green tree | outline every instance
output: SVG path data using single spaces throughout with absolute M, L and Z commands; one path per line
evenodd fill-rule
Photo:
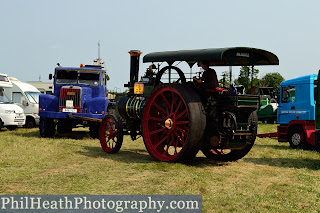
M 273 72 L 275 73 L 268 73 L 262 77 L 261 81 L 260 79 L 261 86 L 268 87 L 272 87 L 277 91 L 280 86 L 280 83 L 285 80 L 282 76 L 282 75 L 277 72 Z
M 248 66 L 242 66 L 240 69 L 240 73 L 238 79 L 235 80 L 236 83 L 241 85 L 245 86 L 246 90 L 250 89 L 253 86 L 257 86 L 259 85 L 259 81 L 258 76 L 259 70 Z
M 219 81 L 219 85 L 221 86 L 225 85 L 223 86 L 228 87 L 230 86 L 230 75 L 229 71 L 223 71 L 221 77 Z

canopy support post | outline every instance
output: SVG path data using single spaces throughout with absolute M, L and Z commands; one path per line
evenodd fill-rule
M 253 79 L 254 69 L 254 65 L 252 65 L 251 79 L 251 89 L 253 85 Z
M 229 74 L 230 86 L 231 88 L 232 82 L 232 66 L 229 66 Z

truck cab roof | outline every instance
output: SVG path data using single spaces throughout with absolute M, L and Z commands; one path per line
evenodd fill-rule
M 313 84 L 314 82 L 314 80 L 316 80 L 318 75 L 317 74 L 314 74 L 310 75 L 303 76 L 293 79 L 292 79 L 281 82 L 280 86 L 283 87 L 292 85 L 297 84 L 311 84 L 309 83 Z

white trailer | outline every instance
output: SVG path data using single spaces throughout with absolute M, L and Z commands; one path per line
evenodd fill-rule
M 21 107 L 24 111 L 26 118 L 25 126 L 28 128 L 32 128 L 39 124 L 39 122 L 40 118 L 38 114 L 39 110 L 39 95 L 41 94 L 39 90 L 30 84 L 26 83 L 20 81 L 10 77 L 11 79 L 12 87 L 10 88 L 5 88 L 5 92 L 8 97 L 16 104 Z
M 17 105 L 13 103 L 9 97 L 5 94 L 4 90 L 8 88 L 12 88 L 13 86 L 10 80 L 6 74 L 0 74 L 0 128 L 5 127 L 10 130 L 12 130 L 16 129 L 18 125 L 25 125 L 25 123 L 26 117 L 25 117 L 23 109 Z

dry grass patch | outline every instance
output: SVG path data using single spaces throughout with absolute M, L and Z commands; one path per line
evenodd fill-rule
M 151 158 L 145 148 L 142 139 L 133 142 L 126 136 L 123 146 L 118 154 L 110 155 L 102 151 L 98 140 L 89 138 L 87 129 L 81 128 L 74 132 L 64 135 L 59 135 L 54 139 L 39 138 L 38 129 L 20 129 L 12 132 L 1 129 L 0 150 L 0 194 L 7 194 L 199 194 L 203 195 L 203 212 L 318 212 L 320 208 L 320 154 L 314 151 L 298 150 L 292 150 L 287 143 L 279 143 L 274 139 L 257 139 L 255 145 L 248 155 L 236 162 L 224 163 L 206 159 L 200 152 L 195 159 L 187 164 L 178 164 L 158 162 Z M 259 124 L 259 133 L 276 131 L 276 125 Z

